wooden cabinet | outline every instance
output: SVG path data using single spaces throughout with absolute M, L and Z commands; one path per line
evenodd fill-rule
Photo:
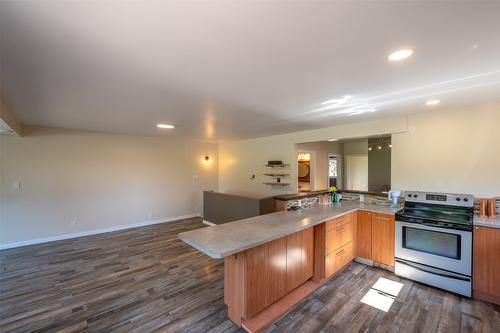
M 307 281 L 313 276 L 314 256 L 314 229 L 312 227 L 302 231 L 302 258 L 303 276 L 302 278 L 303 282 Z
M 327 232 L 326 239 L 326 249 L 328 254 L 332 252 L 345 245 L 353 240 L 353 222 L 349 222 L 340 225 L 334 229 Z
M 271 304 L 273 303 L 282 297 L 287 293 L 286 285 L 287 275 L 287 246 L 286 237 L 284 237 L 273 241 L 268 244 L 268 265 L 267 304 Z
M 358 211 L 356 229 L 356 249 L 355 254 L 356 256 L 389 266 L 394 266 L 394 236 L 395 220 L 393 214 L 374 213 L 365 211 Z
M 286 237 L 286 289 L 287 293 L 296 288 L 313 276 L 313 265 L 314 239 L 313 228 L 309 228 L 300 232 L 290 235 Z
M 298 232 L 290 235 L 286 237 L 287 249 L 287 255 L 286 268 L 287 272 L 286 281 L 286 287 L 287 293 L 299 286 L 303 282 L 302 251 L 302 232 Z
M 370 260 L 372 259 L 372 213 L 365 211 L 357 211 L 356 234 L 356 247 L 355 256 Z
M 394 266 L 394 238 L 395 220 L 394 215 L 383 214 L 379 213 L 372 213 L 372 257 L 373 261 L 382 264 L 389 266 Z
M 228 284 L 225 289 L 225 303 L 233 303 L 241 302 L 240 310 L 242 318 L 246 319 L 251 318 L 261 311 L 304 283 L 313 276 L 314 233 L 312 228 L 307 229 L 253 248 L 225 259 L 225 278 Z M 241 296 L 235 288 L 242 288 Z M 236 319 L 239 314 L 235 314 Z
M 245 291 L 246 289 L 246 314 L 245 318 L 251 317 L 259 312 L 268 305 L 267 290 L 268 292 L 268 266 L 269 268 L 268 253 L 269 248 L 267 243 L 253 248 L 246 251 L 246 273 L 247 275 Z
M 474 227 L 473 234 L 473 297 L 498 304 L 500 304 L 500 229 L 485 227 Z
M 350 262 L 353 258 L 354 223 L 355 213 L 351 213 L 316 226 L 314 233 L 315 242 L 314 255 L 315 259 L 313 280 L 319 282 L 330 277 Z
M 326 278 L 330 277 L 346 265 L 353 259 L 352 242 L 349 242 L 326 256 Z

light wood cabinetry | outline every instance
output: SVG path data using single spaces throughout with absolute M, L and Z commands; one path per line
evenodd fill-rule
M 241 323 L 241 319 L 247 319 L 251 318 L 295 289 L 303 284 L 313 276 L 314 231 L 312 227 L 304 230 L 225 258 L 225 301 L 231 310 L 228 312 L 230 319 L 237 323 Z
M 372 213 L 365 211 L 357 211 L 356 234 L 356 248 L 355 255 L 365 259 L 372 260 Z
M 285 237 L 269 242 L 268 249 L 268 265 L 267 304 L 271 304 L 273 303 L 282 297 L 287 293 L 286 285 L 287 275 L 287 246 L 286 237 Z
M 268 244 L 264 244 L 246 251 L 246 272 L 247 276 L 245 289 L 246 293 L 245 297 L 246 313 L 245 318 L 251 317 L 259 312 L 268 305 L 268 292 L 269 250 Z
M 322 224 L 315 226 L 315 244 L 314 255 L 315 259 L 313 280 L 318 282 L 329 278 L 347 264 L 353 259 L 353 252 L 354 224 L 355 217 L 354 213 L 350 213 Z
M 357 211 L 356 238 L 356 247 L 355 256 L 368 260 L 372 260 L 377 263 L 389 266 L 394 266 L 394 237 L 395 219 L 393 214 L 374 213 L 365 211 Z
M 302 231 L 302 259 L 303 275 L 302 279 L 304 282 L 308 280 L 313 276 L 314 256 L 314 229 L 312 227 Z
M 286 263 L 286 269 L 287 273 L 286 282 L 286 287 L 287 293 L 294 289 L 301 284 L 303 275 L 302 270 L 302 257 L 301 253 L 302 247 L 302 233 L 301 232 L 290 235 L 286 237 L 287 250 L 286 255 L 287 258 Z
M 394 215 L 383 214 L 379 213 L 372 213 L 372 258 L 374 262 L 380 263 L 389 266 L 394 266 L 394 236 L 395 222 Z
M 345 245 L 353 240 L 353 229 L 354 223 L 349 222 L 344 224 L 343 224 L 334 229 L 327 232 L 326 241 L 327 253 L 330 253 Z
M 474 227 L 473 234 L 473 297 L 494 303 L 500 304 L 500 229 L 485 227 Z
M 326 256 L 326 278 L 330 277 L 346 265 L 353 259 L 352 242 L 349 242 Z

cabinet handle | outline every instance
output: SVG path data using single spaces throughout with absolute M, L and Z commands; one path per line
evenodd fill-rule
M 345 230 L 343 226 L 342 228 L 340 228 L 336 229 L 336 232 L 339 233 L 346 231 Z
M 342 250 L 337 253 L 336 252 L 336 256 L 342 255 L 344 253 L 344 249 Z

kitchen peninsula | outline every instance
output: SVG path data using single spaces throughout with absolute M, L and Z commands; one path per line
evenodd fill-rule
M 177 236 L 188 244 L 215 259 L 224 259 L 225 268 L 225 283 L 224 300 L 228 307 L 228 316 L 234 323 L 250 332 L 257 332 L 271 323 L 323 284 L 352 261 L 356 256 L 390 267 L 394 265 L 394 243 L 386 240 L 394 238 L 394 214 L 398 209 L 383 205 L 369 204 L 356 201 L 346 201 L 337 204 L 319 205 L 296 211 L 282 211 L 206 228 L 181 233 Z

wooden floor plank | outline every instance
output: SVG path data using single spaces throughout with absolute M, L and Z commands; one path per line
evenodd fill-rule
M 213 260 L 177 239 L 178 233 L 203 227 L 200 219 L 189 219 L 174 223 L 157 225 L 0 251 L 0 332 L 187 332 L 234 333 L 243 331 L 227 319 L 227 308 L 223 301 L 223 260 Z M 361 331 L 382 332 L 497 332 L 500 325 L 500 306 L 468 299 L 397 277 L 389 272 L 352 262 L 346 270 L 302 301 L 290 312 L 266 329 L 266 332 L 357 332 Z M 359 302 L 380 276 L 405 284 L 387 313 Z

